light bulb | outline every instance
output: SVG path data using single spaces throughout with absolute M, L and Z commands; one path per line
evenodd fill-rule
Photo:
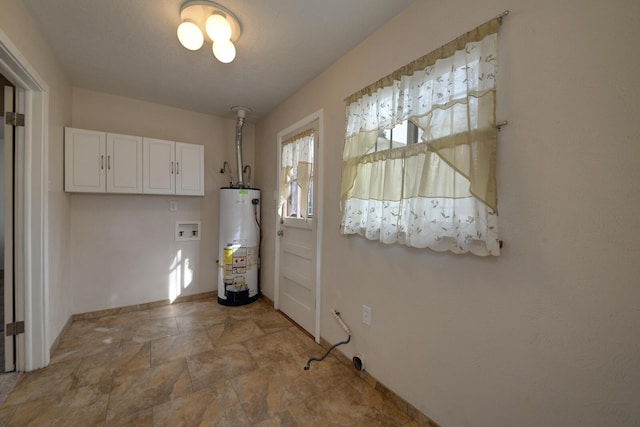
M 222 42 L 214 42 L 212 50 L 214 55 L 220 62 L 225 63 L 229 63 L 233 61 L 236 55 L 236 49 L 233 43 L 229 40 Z
M 201 31 L 195 23 L 188 20 L 184 20 L 179 26 L 177 30 L 177 35 L 180 42 L 186 49 L 193 50 L 197 50 L 201 48 L 204 41 L 204 37 Z
M 230 24 L 226 18 L 219 14 L 215 13 L 207 18 L 205 27 L 207 33 L 211 39 L 215 42 L 222 42 L 230 40 L 232 33 L 232 29 Z

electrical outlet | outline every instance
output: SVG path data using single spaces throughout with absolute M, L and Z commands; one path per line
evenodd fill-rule
M 365 305 L 363 305 L 362 308 L 362 322 L 368 326 L 371 326 L 372 316 L 372 308 Z
M 177 211 L 177 201 L 170 201 L 170 211 Z

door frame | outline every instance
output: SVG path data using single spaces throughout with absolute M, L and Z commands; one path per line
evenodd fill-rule
M 4 273 L 3 279 L 4 283 L 4 311 L 1 317 L 6 329 L 6 324 L 15 321 L 14 310 L 14 303 L 16 299 L 13 288 L 14 278 L 14 218 L 14 193 L 15 189 L 14 172 L 14 142 L 15 134 L 14 129 L 4 125 L 3 135 L 4 139 L 3 156 L 3 168 L 1 172 L 4 180 L 4 192 L 3 196 L 4 208 L 4 221 L 0 225 L 4 230 L 4 239 L 0 244 L 4 245 L 4 255 L 3 259 Z M 1 372 L 10 372 L 16 370 L 15 355 L 15 339 L 4 335 L 4 364 Z M 6 86 L 0 88 L 3 96 L 4 112 L 8 110 L 8 101 L 12 104 L 11 111 L 16 111 L 16 99 L 15 88 L 11 82 L 10 89 Z M 4 119 L 5 114 L 0 118 Z
M 22 301 L 16 301 L 16 315 L 21 311 L 24 315 L 25 333 L 17 338 L 16 371 L 29 371 L 43 367 L 49 363 L 50 357 L 47 322 L 49 313 L 48 274 L 48 201 L 47 182 L 49 174 L 48 153 L 48 111 L 49 87 L 33 67 L 5 33 L 0 28 L 0 72 L 15 85 L 18 107 L 26 116 L 25 125 L 22 132 L 18 132 L 18 144 L 23 144 L 23 159 L 16 167 L 14 172 L 21 183 L 20 195 L 16 195 L 19 202 L 15 207 L 15 217 L 23 219 L 14 236 L 14 241 L 20 249 L 15 254 L 16 276 L 16 296 L 23 295 Z
M 315 269 L 315 286 L 316 290 L 315 301 L 315 325 L 314 338 L 316 343 L 320 344 L 321 300 L 322 233 L 323 215 L 322 199 L 323 185 L 324 134 L 323 109 L 320 109 L 283 130 L 277 133 L 277 154 L 276 195 L 279 191 L 281 163 L 281 145 L 286 136 L 301 128 L 309 125 L 315 121 L 318 122 L 317 142 L 318 146 L 317 155 L 314 154 L 314 173 L 313 190 L 316 197 L 314 205 L 314 218 L 316 230 L 315 252 L 316 256 Z M 280 268 L 280 239 L 276 237 L 275 246 L 274 291 L 274 308 L 279 310 Z M 277 236 L 280 225 L 279 212 L 275 212 L 275 227 L 274 236 Z

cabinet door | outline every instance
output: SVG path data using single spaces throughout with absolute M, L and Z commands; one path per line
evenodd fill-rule
M 105 192 L 105 133 L 87 130 L 71 128 L 65 128 L 65 191 L 70 192 L 78 192 L 101 193 Z
M 204 196 L 204 146 L 176 142 L 176 194 L 185 195 L 195 195 Z
M 172 141 L 168 141 L 150 138 L 143 138 L 143 192 L 150 194 L 175 194 L 175 143 Z
M 106 158 L 106 186 L 107 192 L 118 193 L 142 193 L 142 169 L 143 165 L 142 156 L 142 139 L 141 137 L 108 133 L 106 137 L 107 141 Z

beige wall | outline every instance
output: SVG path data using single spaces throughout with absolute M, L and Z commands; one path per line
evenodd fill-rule
M 46 322 L 48 345 L 52 343 L 72 313 L 70 297 L 71 293 L 69 277 L 69 198 L 63 191 L 63 168 L 62 164 L 63 142 L 63 127 L 71 123 L 71 87 L 67 78 L 45 40 L 41 36 L 36 26 L 19 1 L 15 0 L 0 0 L 0 28 L 10 39 L 22 55 L 22 59 L 31 66 L 48 87 L 48 119 L 49 132 L 48 136 L 49 176 L 45 178 L 48 189 L 48 271 L 46 279 L 49 302 L 47 309 Z
M 269 195 L 276 189 L 276 133 L 322 107 L 325 115 L 324 192 L 321 196 L 325 229 L 322 257 L 322 335 L 334 343 L 344 338 L 342 331 L 328 310 L 338 308 L 354 333 L 350 344 L 339 349 L 349 356 L 361 351 L 371 374 L 443 426 L 571 426 L 634 425 L 640 417 L 640 347 L 637 326 L 640 322 L 640 229 L 636 218 L 640 208 L 640 144 L 640 85 L 635 74 L 640 65 L 634 42 L 640 39 L 640 2 L 625 0 L 610 3 L 542 0 L 435 1 L 419 0 L 259 122 L 256 131 L 257 184 Z M 464 256 L 391 246 L 338 234 L 340 217 L 338 204 L 344 125 L 344 97 L 500 13 L 508 7 L 511 12 L 501 29 L 498 119 L 510 121 L 499 135 L 498 169 L 500 222 L 505 246 L 499 258 Z M 263 292 L 273 298 L 275 202 L 264 197 Z M 371 328 L 361 324 L 361 305 L 373 307 Z
M 74 312 L 79 313 L 166 299 L 176 294 L 189 295 L 217 290 L 218 226 L 218 188 L 229 184 L 228 176 L 218 173 L 227 160 L 235 171 L 235 119 L 217 117 L 77 88 L 73 90 L 73 127 L 157 138 L 201 145 L 205 145 L 205 197 L 138 195 L 109 195 L 71 194 L 71 257 Z M 175 223 L 180 220 L 201 222 L 201 241 L 176 242 L 174 237 Z M 254 126 L 247 123 L 243 130 L 243 151 L 245 164 L 253 165 Z M 169 206 L 171 200 L 178 201 L 178 211 L 170 212 Z M 183 275 L 187 269 L 193 273 L 191 282 Z

